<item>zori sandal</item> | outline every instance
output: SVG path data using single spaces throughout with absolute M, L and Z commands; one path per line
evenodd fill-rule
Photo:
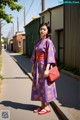
M 37 112 L 41 111 L 42 108 L 40 107 L 38 108 L 33 111 L 35 113 L 39 113 Z
M 40 115 L 46 114 L 52 111 L 48 108 L 46 107 L 44 108 L 40 111 L 37 113 Z

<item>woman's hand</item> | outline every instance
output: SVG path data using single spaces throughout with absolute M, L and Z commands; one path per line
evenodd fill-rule
M 49 70 L 50 64 L 47 64 L 46 69 L 44 72 L 44 77 L 48 77 L 49 73 Z
M 49 70 L 45 70 L 44 73 L 44 77 L 48 77 L 49 73 Z

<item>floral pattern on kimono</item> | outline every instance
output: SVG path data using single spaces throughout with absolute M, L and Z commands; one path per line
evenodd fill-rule
M 57 98 L 57 94 L 55 82 L 51 83 L 49 82 L 47 78 L 44 77 L 44 72 L 46 68 L 46 66 L 49 62 L 49 64 L 55 63 L 55 58 L 54 60 L 55 52 L 55 48 L 51 40 L 46 38 L 46 39 L 38 41 L 34 48 L 32 55 L 31 60 L 34 65 L 33 70 L 34 70 L 33 79 L 32 87 L 31 100 L 46 102 L 50 102 Z M 47 51 L 48 51 L 47 55 L 47 59 L 45 60 L 40 61 L 36 61 L 35 57 L 37 50 L 39 53 L 39 51 L 41 52 L 42 51 L 46 53 L 46 42 L 47 40 L 47 46 L 48 50 Z

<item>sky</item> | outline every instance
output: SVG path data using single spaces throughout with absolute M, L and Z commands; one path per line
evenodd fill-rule
M 14 35 L 16 31 L 17 33 L 17 17 L 19 21 L 19 31 L 24 31 L 24 6 L 26 10 L 26 24 L 28 24 L 31 20 L 32 22 L 32 17 L 35 16 L 35 17 L 39 17 L 39 13 L 41 13 L 41 0 L 18 0 L 18 4 L 22 5 L 23 7 L 23 9 L 18 12 L 16 10 L 12 11 L 8 8 L 10 7 L 6 7 L 6 11 L 8 14 L 12 14 L 13 18 L 13 24 L 11 23 L 7 24 L 5 21 L 3 22 L 2 33 L 4 37 L 9 37 L 13 36 L 13 27 L 14 29 Z M 45 0 L 45 11 L 47 9 L 58 5 L 61 4 L 62 0 Z M 14 28 L 13 26 L 14 23 Z

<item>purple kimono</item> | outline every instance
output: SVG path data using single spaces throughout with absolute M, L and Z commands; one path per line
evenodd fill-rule
M 44 78 L 44 72 L 46 68 L 46 66 L 48 63 L 53 64 L 51 63 L 55 63 L 54 54 L 55 56 L 55 48 L 51 40 L 46 38 L 46 39 L 43 40 L 38 42 L 37 43 L 34 48 L 34 50 L 31 58 L 32 62 L 34 65 L 33 69 L 34 71 L 33 79 L 32 88 L 31 100 L 46 102 L 47 102 L 47 103 L 52 101 L 57 98 L 57 93 L 56 89 L 55 82 L 54 83 L 50 83 L 47 79 L 48 78 Z M 47 59 L 45 60 L 40 61 L 36 61 L 35 58 L 36 51 L 41 51 L 39 52 L 43 51 L 46 52 L 46 42 L 47 40 L 48 54 Z

